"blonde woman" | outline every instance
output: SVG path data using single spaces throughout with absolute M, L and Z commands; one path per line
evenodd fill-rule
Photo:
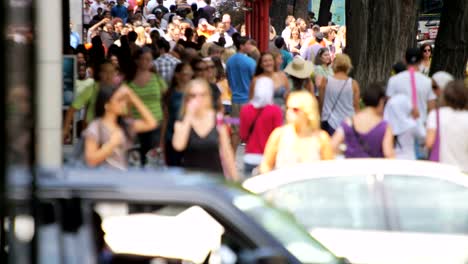
M 278 168 L 293 166 L 300 163 L 305 163 L 314 162 L 320 160 L 326 160 L 335 158 L 329 135 L 320 129 L 320 118 L 317 100 L 313 96 L 310 92 L 304 91 L 297 91 L 290 94 L 287 101 L 287 110 L 286 114 L 287 124 L 273 131 L 268 140 L 265 148 L 264 157 L 260 166 L 260 172 L 265 173 Z
M 300 50 L 302 46 L 302 41 L 300 33 L 300 29 L 297 27 L 295 27 L 291 29 L 291 34 L 290 38 L 288 42 L 288 47 L 290 52 L 292 53 L 293 57 L 297 55 L 300 55 Z
M 182 114 L 181 121 L 176 121 L 174 128 L 174 133 L 172 143 L 175 150 L 180 152 L 184 152 L 182 160 L 182 167 L 218 173 L 224 173 L 226 178 L 232 180 L 238 180 L 234 159 L 234 155 L 226 125 L 218 121 L 215 109 L 213 107 L 211 94 L 209 84 L 203 79 L 196 79 L 189 82 L 186 87 L 184 100 L 182 108 Z
M 147 42 L 146 34 L 144 27 L 140 26 L 135 28 L 135 32 L 136 32 L 138 37 L 137 38 L 136 42 L 135 42 L 139 47 L 143 47 Z

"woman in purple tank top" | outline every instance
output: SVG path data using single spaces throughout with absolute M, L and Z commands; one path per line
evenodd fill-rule
M 362 99 L 366 107 L 356 114 L 354 117 L 346 119 L 336 131 L 332 139 L 332 144 L 336 151 L 339 151 L 340 145 L 344 142 L 346 146 L 344 153 L 346 158 L 394 158 L 393 138 L 393 134 L 391 129 L 387 122 L 383 120 L 383 113 L 386 99 L 383 85 L 379 84 L 372 84 L 364 91 Z

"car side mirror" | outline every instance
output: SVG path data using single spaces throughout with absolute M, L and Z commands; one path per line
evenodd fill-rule
M 287 264 L 288 262 L 286 257 L 281 254 L 277 250 L 270 248 L 259 248 L 259 249 L 241 252 L 240 256 L 239 257 L 239 263 L 242 264 Z

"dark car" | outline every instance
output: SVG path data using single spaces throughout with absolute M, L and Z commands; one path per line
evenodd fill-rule
M 218 222 L 222 232 L 216 252 L 208 252 L 205 261 L 199 263 L 208 263 L 208 259 L 217 257 L 224 263 L 255 263 L 260 259 L 277 260 L 263 263 L 344 263 L 346 260 L 339 259 L 299 227 L 290 215 L 273 208 L 257 196 L 244 190 L 236 185 L 225 183 L 211 176 L 177 170 L 120 172 L 99 170 L 76 170 L 64 172 L 38 175 L 35 205 L 37 210 L 36 223 L 37 259 L 42 263 L 178 263 L 188 255 L 204 256 L 204 252 L 186 253 L 190 249 L 201 247 L 214 235 L 211 227 L 219 225 L 206 223 Z M 10 254 L 16 260 L 12 263 L 28 263 L 19 261 L 28 255 L 29 249 L 27 232 L 29 223 L 21 213 L 21 207 L 29 191 L 26 185 L 15 184 L 15 188 L 9 188 L 11 201 L 16 204 L 15 223 L 15 233 L 24 234 L 12 236 Z M 176 250 L 171 250 L 170 245 L 176 245 Z M 141 226 L 149 221 L 149 225 Z

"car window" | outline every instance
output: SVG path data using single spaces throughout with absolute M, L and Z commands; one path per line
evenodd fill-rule
M 350 176 L 346 177 L 338 177 L 314 179 L 287 184 L 267 192 L 265 198 L 277 206 L 290 211 L 297 219 L 301 223 L 310 230 L 314 228 L 334 228 L 357 229 L 368 229 L 377 230 L 384 229 L 384 225 L 383 216 L 377 206 L 372 187 L 374 182 L 368 182 L 367 176 Z
M 389 208 L 395 213 L 399 223 L 399 227 L 402 231 L 423 232 L 448 233 L 468 233 L 468 188 L 444 180 L 425 177 L 397 176 L 390 176 L 386 175 L 384 181 L 389 203 Z

